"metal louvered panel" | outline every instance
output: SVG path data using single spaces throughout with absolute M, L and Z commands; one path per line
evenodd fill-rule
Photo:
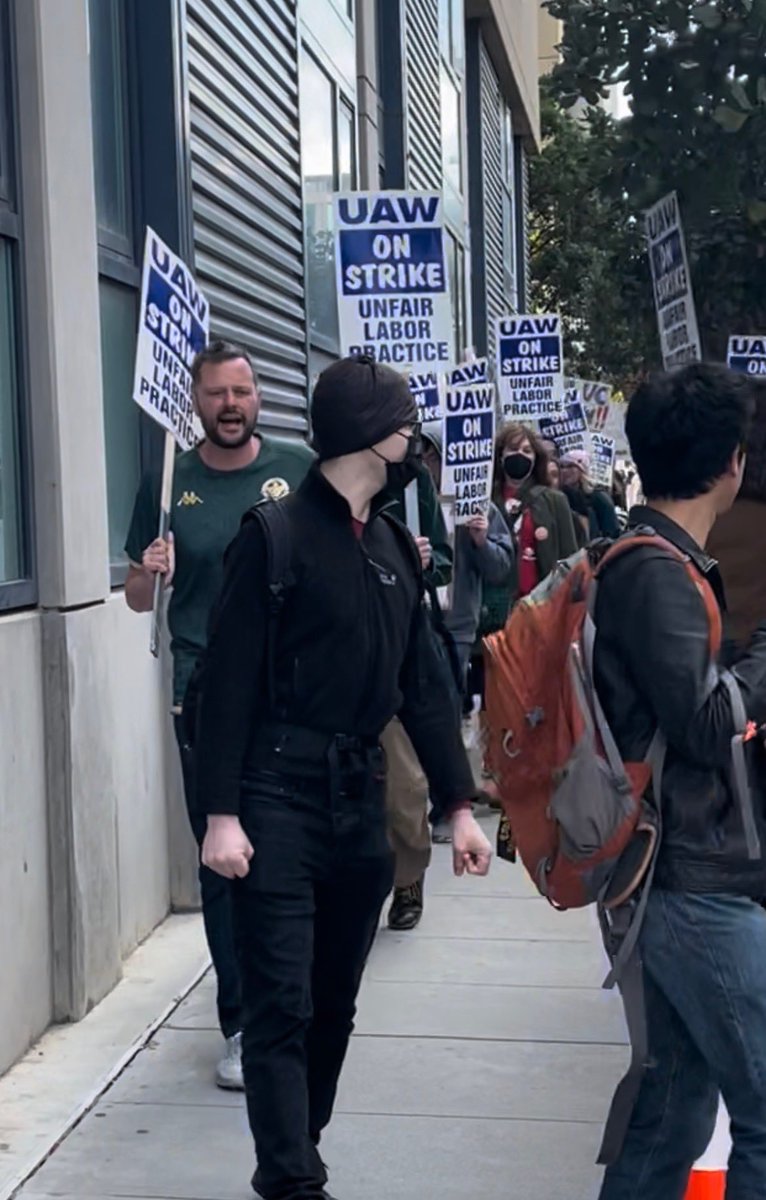
M 407 186 L 413 189 L 442 191 L 440 50 L 439 45 L 439 17 L 438 0 L 406 0 L 405 51 L 406 78 L 407 150 Z
M 528 228 L 529 200 L 529 172 L 528 155 L 521 138 L 517 137 L 515 141 L 516 157 L 516 193 L 517 197 L 516 216 L 518 279 L 517 283 L 519 311 L 526 312 L 529 292 L 530 264 Z
M 480 39 L 481 110 L 484 240 L 485 294 L 488 352 L 493 356 L 495 348 L 495 319 L 508 313 L 512 298 L 506 294 L 505 279 L 505 251 L 503 165 L 503 100 L 498 77 L 484 43 Z
M 196 274 L 211 304 L 211 334 L 245 345 L 253 352 L 263 384 L 265 424 L 296 432 L 306 429 L 307 370 L 302 201 L 299 143 L 297 0 L 187 0 L 187 37 L 194 230 Z

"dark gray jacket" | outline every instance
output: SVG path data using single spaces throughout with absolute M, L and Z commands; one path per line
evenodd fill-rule
M 495 505 L 491 504 L 489 512 L 489 532 L 487 542 L 481 547 L 476 545 L 468 529 L 461 526 L 456 529 L 455 540 L 452 597 L 451 607 L 445 612 L 445 624 L 457 643 L 472 644 L 475 640 L 481 607 L 483 586 L 495 587 L 510 583 L 514 558 L 512 542 L 507 523 Z
M 642 761 L 658 726 L 667 739 L 668 749 L 662 792 L 663 838 L 657 866 L 656 884 L 669 890 L 702 893 L 730 893 L 766 898 L 766 756 L 759 737 L 748 743 L 749 796 L 761 845 L 754 857 L 749 856 L 742 810 L 732 783 L 732 738 L 739 732 L 720 660 L 710 664 L 709 623 L 702 596 L 682 564 L 660 548 L 640 547 L 616 561 L 605 572 L 598 592 L 596 612 L 595 682 L 622 757 L 627 761 Z M 742 691 L 748 717 L 760 725 L 766 721 L 766 616 L 765 612 L 747 651 L 730 668 Z M 630 526 L 649 526 L 688 556 L 710 583 L 723 609 L 725 605 L 718 565 L 672 520 L 646 506 L 631 511 Z

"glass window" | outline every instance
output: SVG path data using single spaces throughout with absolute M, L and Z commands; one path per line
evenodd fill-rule
M 343 191 L 351 190 L 355 184 L 355 123 L 353 110 L 345 101 L 341 100 L 338 109 L 338 190 Z
M 339 339 L 332 216 L 332 193 L 337 190 L 352 190 L 356 185 L 355 110 L 340 94 L 336 84 L 304 47 L 302 54 L 300 83 L 302 166 L 305 203 L 305 226 L 309 323 L 311 336 L 328 349 L 337 349 Z
M 13 247 L 9 240 L 0 238 L 0 583 L 20 580 L 25 573 L 21 500 L 20 444 L 18 422 L 18 387 L 16 367 L 16 337 L 14 310 Z
M 336 341 L 339 336 L 335 293 L 332 212 L 332 194 L 335 182 L 334 90 L 332 82 L 310 54 L 303 52 L 301 74 L 301 138 L 303 161 L 302 165 L 306 208 L 306 246 L 309 301 L 309 320 L 311 333 Z
M 439 17 L 441 50 L 443 57 L 459 75 L 463 74 L 465 61 L 464 40 L 465 36 L 464 23 L 464 0 L 439 0 Z
M 447 231 L 446 250 L 453 318 L 454 362 L 461 362 L 467 347 L 466 338 L 466 297 L 465 274 L 465 250 L 458 240 L 451 232 Z
M 442 137 L 443 151 L 443 167 L 446 182 L 459 194 L 463 195 L 463 170 L 461 104 L 461 95 L 447 70 L 442 66 L 441 82 Z
M 125 39 L 124 6 L 120 0 L 89 0 L 90 52 L 96 204 L 99 229 L 99 242 L 132 258 L 134 250 L 132 227 L 130 172 L 130 137 Z
M 141 470 L 140 447 L 140 410 L 132 399 L 138 296 L 135 290 L 103 277 L 99 281 L 100 319 L 106 459 L 110 561 L 114 564 L 124 560 L 124 544 L 130 520 Z

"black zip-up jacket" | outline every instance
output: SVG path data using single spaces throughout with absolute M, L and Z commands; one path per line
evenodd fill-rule
M 242 779 L 258 770 L 255 736 L 264 723 L 274 719 L 320 733 L 377 738 L 395 714 L 400 716 L 433 789 L 450 809 L 476 795 L 444 664 L 435 647 L 417 575 L 417 551 L 406 544 L 407 532 L 381 516 L 384 499 L 375 502 L 361 538 L 356 537 L 348 504 L 314 466 L 297 492 L 285 500 L 292 528 L 292 566 L 294 582 L 287 593 L 275 643 L 277 713 L 268 712 L 266 642 L 268 611 L 266 546 L 260 522 L 248 521 L 228 551 L 223 588 L 216 610 L 203 671 L 196 752 L 197 803 L 207 814 L 238 814 Z
M 682 565 L 661 548 L 637 548 L 608 567 L 599 588 L 596 607 L 595 677 L 597 690 L 623 758 L 627 761 L 642 761 L 658 725 L 669 742 L 662 791 L 663 837 L 657 865 L 656 884 L 669 890 L 702 893 L 731 893 L 760 898 L 766 896 L 766 772 L 760 743 L 755 739 L 750 750 L 750 793 L 761 844 L 759 858 L 749 859 L 742 814 L 731 783 L 731 742 L 737 731 L 721 662 L 710 664 L 709 623 L 702 596 Z M 760 724 L 766 720 L 766 614 L 746 653 L 731 666 L 742 692 L 749 718 Z M 712 586 L 722 608 L 726 606 L 718 566 L 677 523 L 647 506 L 630 512 L 630 527 L 647 526 L 689 556 Z

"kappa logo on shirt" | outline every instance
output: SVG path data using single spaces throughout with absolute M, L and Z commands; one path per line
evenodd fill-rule
M 184 491 L 179 499 L 177 503 L 177 507 L 192 507 L 203 504 L 205 502 L 193 491 Z
M 261 491 L 262 498 L 274 501 L 280 500 L 289 494 L 290 488 L 286 480 L 280 477 L 275 477 L 266 481 L 263 485 Z

